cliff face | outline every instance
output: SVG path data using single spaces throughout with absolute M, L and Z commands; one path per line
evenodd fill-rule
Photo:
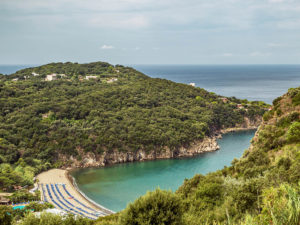
M 60 155 L 60 160 L 64 161 L 72 168 L 76 168 L 97 167 L 101 167 L 112 164 L 124 163 L 128 162 L 141 161 L 161 159 L 178 158 L 183 157 L 192 157 L 202 153 L 215 151 L 220 148 L 217 142 L 217 139 L 222 138 L 222 134 L 230 132 L 253 129 L 257 129 L 261 121 L 261 117 L 256 117 L 256 120 L 251 120 L 245 116 L 243 124 L 236 124 L 236 126 L 232 128 L 229 128 L 216 131 L 215 134 L 209 137 L 206 137 L 202 140 L 198 140 L 194 142 L 187 146 L 182 146 L 173 150 L 167 147 L 164 147 L 163 150 L 159 150 L 146 151 L 141 149 L 135 152 L 123 152 L 116 149 L 112 151 L 107 151 L 102 154 L 96 154 L 91 152 L 85 153 L 81 148 L 77 149 L 78 154 L 79 152 L 80 157 L 69 157 L 64 155 Z

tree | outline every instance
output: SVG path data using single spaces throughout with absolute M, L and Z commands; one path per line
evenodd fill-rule
M 288 131 L 288 135 L 287 137 L 288 141 L 293 142 L 299 142 L 300 140 L 300 122 L 294 122 L 290 127 Z
M 0 224 L 3 225 L 10 225 L 12 220 L 12 208 L 9 206 L 0 206 Z

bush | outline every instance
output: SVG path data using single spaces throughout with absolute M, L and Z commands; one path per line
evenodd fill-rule
M 13 193 L 14 194 L 9 197 L 9 198 L 12 202 L 17 203 L 31 201 L 36 201 L 40 200 L 40 196 L 41 195 L 37 194 L 34 195 L 30 193 L 26 190 L 20 190 L 22 191 L 17 191 Z
M 92 225 L 94 221 L 82 217 L 78 217 L 76 219 L 73 215 L 69 215 L 65 217 L 62 217 L 58 215 L 47 213 L 43 213 L 38 217 L 31 213 L 28 213 L 22 220 L 17 223 L 19 225 Z
M 129 204 L 127 208 L 123 213 L 121 217 L 121 224 L 128 225 L 161 225 L 168 224 L 173 225 L 182 224 L 182 217 L 183 213 L 181 199 L 170 191 L 163 191 L 158 189 L 153 192 L 148 192 L 146 195 L 139 198 L 133 203 Z
M 277 188 L 271 188 L 264 191 L 263 196 L 263 206 L 262 213 L 258 217 L 261 224 L 279 224 L 300 225 L 300 203 L 299 186 L 296 188 L 291 187 L 290 185 L 285 184 Z
M 300 122 L 294 122 L 290 127 L 288 131 L 287 138 L 288 141 L 291 142 L 300 142 Z
M 1 206 L 0 204 L 0 224 L 3 225 L 10 225 L 12 220 L 12 207 L 8 206 Z
M 44 210 L 50 208 L 54 208 L 52 204 L 48 203 L 40 203 L 36 202 L 32 202 L 26 206 L 26 209 L 33 210 L 36 212 Z

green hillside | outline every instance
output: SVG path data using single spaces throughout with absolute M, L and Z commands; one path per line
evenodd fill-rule
M 72 161 L 62 160 L 62 156 L 72 156 L 80 162 L 82 155 L 91 152 L 98 155 L 115 150 L 123 152 L 133 152 L 141 149 L 147 152 L 154 149 L 158 152 L 166 146 L 172 150 L 196 140 L 200 140 L 222 128 L 233 127 L 243 122 L 245 117 L 252 119 L 261 116 L 268 106 L 261 102 L 251 102 L 234 98 L 228 98 L 228 102 L 224 104 L 220 96 L 202 89 L 161 79 L 153 79 L 131 68 L 118 65 L 114 66 L 107 63 L 98 62 L 88 64 L 66 63 L 55 63 L 33 68 L 24 69 L 10 75 L 0 77 L 0 157 L 1 167 L 0 174 L 6 177 L 0 184 L 0 188 L 9 188 L 18 183 L 22 185 L 31 184 L 32 175 L 52 167 L 68 166 Z M 55 74 L 55 80 L 47 81 L 47 75 Z M 243 105 L 243 109 L 236 109 L 239 103 Z

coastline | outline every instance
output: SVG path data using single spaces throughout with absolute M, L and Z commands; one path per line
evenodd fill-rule
M 81 159 L 83 160 L 78 160 L 72 156 L 67 158 L 67 156 L 61 155 L 60 158 L 62 161 L 66 162 L 71 160 L 71 164 L 62 168 L 69 170 L 81 168 L 95 168 L 104 167 L 116 164 L 136 162 L 157 160 L 164 159 L 170 159 L 194 157 L 203 153 L 211 152 L 219 150 L 217 140 L 221 138 L 223 134 L 234 132 L 244 131 L 249 130 L 257 130 L 260 126 L 256 124 L 252 124 L 248 123 L 247 125 L 230 128 L 223 129 L 216 131 L 212 136 L 208 136 L 201 140 L 197 140 L 193 142 L 188 145 L 184 145 L 173 150 L 166 147 L 159 151 L 155 150 L 149 151 L 139 150 L 135 152 L 120 152 L 116 149 L 99 154 L 92 153 L 92 152 L 81 154 Z

